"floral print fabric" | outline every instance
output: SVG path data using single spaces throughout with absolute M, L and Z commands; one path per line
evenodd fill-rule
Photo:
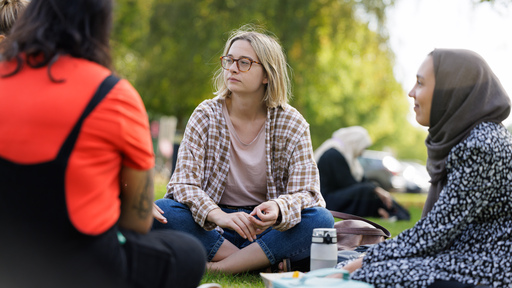
M 512 136 L 500 123 L 484 122 L 475 127 L 467 138 L 453 147 L 447 159 L 446 166 L 448 174 L 447 182 L 432 210 L 413 227 L 390 239 L 369 249 L 363 261 L 363 267 L 352 274 L 352 278 L 374 284 L 377 287 L 426 287 L 436 280 L 451 280 L 471 284 L 483 284 L 495 287 L 512 287 Z

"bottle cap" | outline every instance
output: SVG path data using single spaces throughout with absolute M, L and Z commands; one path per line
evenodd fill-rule
M 313 234 L 312 241 L 313 243 L 332 244 L 336 244 L 337 240 L 336 229 L 332 228 L 317 228 L 313 230 Z

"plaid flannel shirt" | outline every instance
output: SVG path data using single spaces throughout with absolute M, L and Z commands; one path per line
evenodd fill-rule
M 204 101 L 196 108 L 188 122 L 183 139 L 180 145 L 176 167 L 171 179 L 167 187 L 168 192 L 165 197 L 187 205 L 190 209 L 196 223 L 208 230 L 214 229 L 217 225 L 206 220 L 208 213 L 217 207 L 225 188 L 225 184 L 229 170 L 230 136 L 222 111 L 224 99 L 217 97 Z M 272 228 L 283 231 L 291 228 L 301 222 L 301 211 L 305 208 L 317 206 L 325 207 L 325 202 L 320 192 L 319 181 L 319 174 L 313 155 L 309 129 L 309 125 L 299 112 L 288 104 L 282 108 L 268 108 L 265 126 L 265 133 L 267 188 L 267 200 L 275 201 L 280 208 L 282 220 Z

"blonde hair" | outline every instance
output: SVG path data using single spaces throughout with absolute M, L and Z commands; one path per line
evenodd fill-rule
M 245 40 L 249 42 L 259 59 L 265 71 L 268 81 L 265 91 L 265 95 L 263 99 L 268 107 L 273 108 L 286 105 L 291 94 L 291 85 L 288 73 L 288 66 L 285 55 L 281 46 L 276 38 L 266 34 L 249 25 L 246 25 L 232 32 L 224 47 L 223 55 L 226 55 L 234 42 L 238 40 Z M 224 77 L 224 70 L 221 66 L 216 72 L 213 78 L 214 85 L 217 91 L 214 94 L 224 98 L 229 97 L 231 94 L 226 85 Z
M 17 18 L 28 4 L 28 1 L 24 0 L 0 0 L 0 34 L 4 35 L 8 35 Z

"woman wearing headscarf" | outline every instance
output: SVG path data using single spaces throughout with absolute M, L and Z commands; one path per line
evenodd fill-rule
M 358 126 L 353 126 L 339 129 L 333 133 L 332 138 L 327 140 L 315 151 L 314 155 L 319 169 L 321 192 L 326 202 L 326 207 L 331 210 L 357 215 L 363 217 L 377 217 L 388 218 L 391 216 L 396 216 L 401 219 L 405 219 L 409 218 L 407 211 L 394 202 L 389 192 L 365 180 L 363 168 L 358 159 L 366 148 L 372 144 L 370 136 L 365 128 Z
M 510 259 L 512 250 L 512 136 L 501 123 L 510 113 L 510 99 L 486 62 L 476 53 L 466 50 L 436 49 L 428 56 L 420 67 L 417 76 L 417 83 L 409 93 L 415 104 L 416 119 L 419 124 L 429 127 L 429 134 L 426 140 L 428 151 L 427 167 L 432 183 L 422 217 L 413 228 L 403 232 L 394 238 L 369 249 L 366 256 L 355 261 L 344 267 L 348 272 L 360 268 L 352 274 L 352 278 L 371 283 L 378 287 L 473 287 L 477 286 L 512 287 L 512 267 Z

